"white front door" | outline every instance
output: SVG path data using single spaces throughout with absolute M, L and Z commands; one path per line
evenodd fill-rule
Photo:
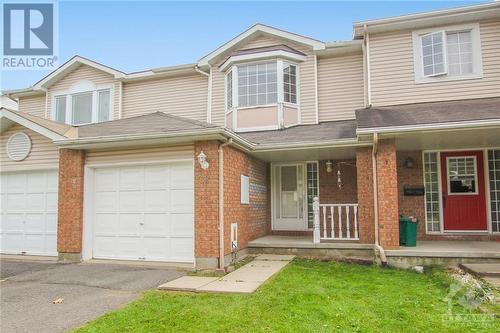
M 194 176 L 193 165 L 190 161 L 168 163 L 160 165 L 136 166 L 129 166 L 95 169 L 94 183 L 93 258 L 182 262 L 194 262 Z
M 298 231 L 307 230 L 305 214 L 304 209 L 306 201 L 305 190 L 305 179 L 304 164 L 291 164 L 277 165 L 273 166 L 273 208 L 274 212 L 273 225 L 273 230 L 281 230 Z
M 11 254 L 46 255 L 57 256 L 57 213 L 58 191 L 58 173 L 56 169 L 50 171 L 29 171 L 5 173 L 1 175 L 1 209 L 0 232 L 0 252 Z

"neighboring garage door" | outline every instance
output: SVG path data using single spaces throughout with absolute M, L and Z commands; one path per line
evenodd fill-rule
M 194 262 L 194 181 L 193 162 L 184 162 L 168 163 L 159 165 L 133 166 L 106 168 L 96 168 L 94 175 L 94 189 L 93 252 L 93 258 L 159 261 L 184 262 Z
M 56 169 L 49 171 L 37 171 L 5 173 L 1 174 L 1 199 L 0 248 L 2 253 L 15 254 L 44 255 L 57 256 L 57 211 L 58 189 L 58 174 Z

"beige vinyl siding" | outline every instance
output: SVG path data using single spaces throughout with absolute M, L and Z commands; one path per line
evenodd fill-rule
M 239 49 L 248 49 L 252 48 L 284 44 L 306 54 L 306 61 L 299 63 L 299 97 L 301 120 L 301 124 L 312 124 L 316 123 L 315 72 L 315 55 L 311 48 L 300 45 L 273 37 L 261 35 L 240 46 Z M 219 64 L 213 67 L 212 98 L 212 122 L 219 125 L 224 125 L 225 94 L 224 79 L 225 74 L 219 71 Z
M 363 55 L 360 53 L 318 59 L 318 89 L 319 111 L 319 121 L 332 121 L 355 118 L 355 110 L 364 107 L 363 62 Z
M 40 95 L 21 97 L 19 99 L 18 111 L 23 112 L 34 115 L 40 117 L 45 118 L 45 110 L 46 98 L 45 94 Z
M 416 84 L 414 73 L 412 31 L 396 32 L 370 35 L 370 57 L 372 104 L 376 106 L 461 99 L 495 97 L 500 95 L 500 21 L 494 22 L 480 22 L 480 29 L 483 67 L 483 78 L 479 79 L 461 80 Z
M 131 163 L 135 162 L 142 163 L 181 159 L 194 159 L 194 146 L 191 144 L 187 144 L 183 145 L 166 146 L 148 147 L 137 147 L 125 149 L 88 150 L 86 154 L 86 164 L 92 165 L 105 164 L 127 163 Z
M 125 83 L 123 86 L 123 118 L 137 116 L 159 111 L 166 113 L 200 121 L 207 121 L 207 108 L 208 78 L 200 73 L 195 75 L 165 78 L 131 83 Z
M 0 146 L 1 150 L 0 155 L 1 172 L 41 169 L 48 168 L 58 168 L 59 156 L 58 148 L 53 144 L 51 140 L 31 130 L 20 125 L 14 125 L 3 133 L 1 135 Z M 30 137 L 32 145 L 31 151 L 27 158 L 22 161 L 12 161 L 7 154 L 6 147 L 9 137 L 19 131 L 25 133 Z
M 49 117 L 51 120 L 52 114 L 52 101 L 55 94 L 69 90 L 72 86 L 80 81 L 89 81 L 96 85 L 112 85 L 111 95 L 113 96 L 113 119 L 119 119 L 119 87 L 120 83 L 110 74 L 90 66 L 84 65 L 80 65 L 80 66 L 65 76 L 54 84 L 49 89 L 49 98 L 48 103 Z

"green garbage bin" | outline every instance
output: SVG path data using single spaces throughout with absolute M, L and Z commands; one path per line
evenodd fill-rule
M 400 215 L 399 222 L 399 227 L 400 245 L 405 246 L 412 247 L 416 247 L 417 228 L 418 224 L 418 219 L 414 219 L 410 217 L 407 217 Z

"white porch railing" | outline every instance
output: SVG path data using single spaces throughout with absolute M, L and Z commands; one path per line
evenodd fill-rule
M 314 243 L 318 243 L 322 240 L 359 240 L 358 223 L 358 204 L 320 204 L 319 200 L 316 196 L 313 200 L 313 206 L 314 220 L 313 239 Z

